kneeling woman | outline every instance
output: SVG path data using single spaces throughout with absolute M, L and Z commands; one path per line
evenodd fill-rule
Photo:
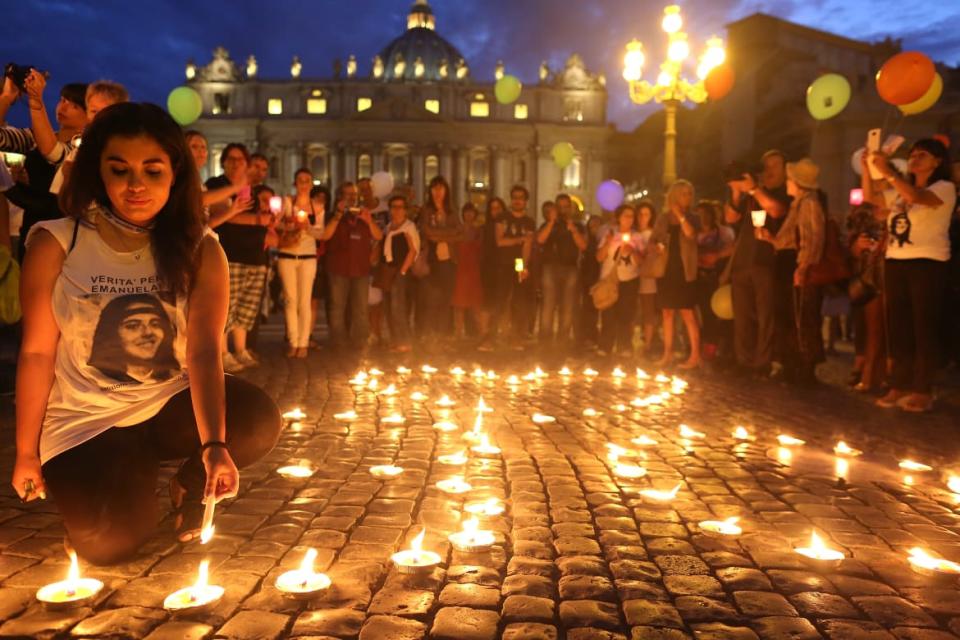
M 187 458 L 169 484 L 181 541 L 190 539 L 198 533 L 204 501 L 236 496 L 239 479 L 238 467 L 250 464 L 273 449 L 282 423 L 275 404 L 260 389 L 238 378 L 224 378 L 219 346 L 228 308 L 228 263 L 215 237 L 204 233 L 198 174 L 179 127 L 164 111 L 154 105 L 126 103 L 106 108 L 89 127 L 60 201 L 67 218 L 39 223 L 31 230 L 22 274 L 23 340 L 17 372 L 17 453 L 12 482 L 21 498 L 30 500 L 49 492 L 63 518 L 69 544 L 90 563 L 109 564 L 130 558 L 152 534 L 160 517 L 155 489 L 160 461 Z

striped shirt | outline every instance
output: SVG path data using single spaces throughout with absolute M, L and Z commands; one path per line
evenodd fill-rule
M 3 125 L 0 129 L 0 151 L 5 152 L 25 154 L 35 149 L 37 145 L 32 130 L 28 128 L 20 128 Z M 52 165 L 58 165 L 67 159 L 67 154 L 72 147 L 58 140 L 52 150 L 43 157 Z

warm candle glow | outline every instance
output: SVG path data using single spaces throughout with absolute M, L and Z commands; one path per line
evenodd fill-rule
M 613 470 L 614 475 L 627 479 L 638 479 L 646 476 L 647 472 L 646 468 L 639 465 L 622 463 L 612 460 L 615 464 Z
M 350 410 L 334 414 L 335 421 L 348 422 L 354 421 L 359 417 L 355 410 Z
M 460 376 L 465 375 L 465 371 L 462 367 L 456 366 L 455 366 L 450 369 L 450 374 L 456 376 Z
M 492 517 L 500 515 L 505 511 L 505 506 L 496 498 L 490 498 L 485 501 L 479 501 L 467 503 L 463 508 L 466 512 L 476 516 Z
M 332 583 L 329 577 L 322 573 L 315 573 L 313 567 L 317 553 L 316 549 L 311 547 L 307 551 L 299 567 L 281 574 L 275 581 L 276 588 L 285 594 L 299 596 L 313 594 L 328 589 Z
M 437 373 L 438 369 L 428 364 L 424 364 L 421 368 L 421 372 L 427 375 L 431 375 Z
M 538 413 L 534 413 L 532 417 L 532 422 L 539 424 L 543 424 L 556 422 L 556 418 L 552 416 L 544 414 Z
M 206 500 L 200 535 L 199 537 L 201 544 L 206 544 L 212 539 L 214 532 L 213 519 L 216 501 L 213 496 L 209 496 Z
M 506 381 L 507 384 L 515 386 L 520 384 L 521 382 L 520 378 L 517 375 L 513 374 L 508 377 Z
M 367 385 L 368 390 L 375 392 L 379 386 L 379 378 L 371 378 Z
M 455 405 L 454 401 L 450 399 L 448 395 L 444 394 L 440 399 L 436 401 L 436 405 L 442 407 L 451 407 Z
M 370 467 L 369 472 L 374 478 L 383 479 L 389 479 L 396 478 L 404 472 L 404 468 L 394 465 L 377 465 Z
M 463 521 L 463 527 L 461 531 L 448 536 L 449 540 L 456 550 L 467 552 L 473 552 L 484 551 L 493 545 L 495 541 L 495 534 L 491 531 L 479 529 L 479 522 L 475 516 Z
M 592 368 L 588 367 L 583 370 L 583 375 L 589 378 L 592 377 L 599 375 L 599 372 Z
M 863 452 L 861 450 L 849 447 L 844 441 L 839 441 L 834 448 L 834 453 L 839 456 L 856 457 L 862 455 Z
M 398 392 L 395 384 L 391 383 L 385 388 L 381 391 L 379 395 L 388 396 L 395 396 Z
M 960 576 L 960 564 L 945 559 L 933 557 L 923 549 L 918 547 L 914 547 L 909 550 L 908 561 L 913 569 L 926 575 L 940 574 Z
M 436 485 L 438 489 L 449 494 L 462 494 L 472 490 L 472 486 L 464 480 L 463 475 L 456 475 L 444 480 L 438 481 Z
M 305 413 L 298 407 L 292 410 L 287 412 L 282 415 L 282 418 L 288 421 L 302 421 L 307 417 Z
M 639 492 L 644 498 L 656 502 L 663 502 L 673 500 L 678 493 L 683 483 L 679 483 L 669 490 L 649 489 L 645 489 Z
M 700 522 L 698 526 L 705 533 L 709 535 L 732 536 L 737 536 L 742 534 L 742 528 L 736 524 L 740 517 L 731 517 L 724 520 L 709 520 Z
M 847 458 L 839 456 L 835 458 L 835 473 L 836 477 L 846 479 L 849 474 L 849 468 L 850 462 Z
M 433 428 L 439 431 L 446 432 L 450 432 L 454 431 L 458 429 L 458 425 L 452 422 L 448 421 L 438 421 L 433 424 Z
M 76 553 L 72 549 L 69 553 L 70 561 L 66 580 L 49 584 L 39 588 L 36 594 L 36 599 L 49 607 L 68 607 L 79 606 L 88 602 L 98 594 L 104 586 L 102 582 L 93 578 L 83 578 L 80 574 L 78 558 Z
M 405 420 L 404 416 L 396 412 L 395 412 L 383 417 L 380 420 L 381 423 L 394 424 L 404 424 Z
M 572 371 L 567 366 L 563 366 L 558 373 L 562 376 L 567 377 L 571 376 L 572 375 Z
M 787 447 L 778 447 L 777 452 L 777 459 L 782 465 L 786 466 L 790 466 L 792 462 L 792 456 L 793 454 L 791 449 Z
M 658 373 L 655 377 L 655 382 L 662 384 L 668 383 L 670 382 L 670 378 L 665 375 L 661 373 Z
M 406 375 L 412 373 L 412 370 L 407 367 L 401 365 L 396 368 L 396 373 L 400 375 Z
M 679 433 L 682 438 L 692 439 L 694 438 L 701 439 L 706 437 L 706 433 L 693 429 L 687 425 L 681 424 L 679 428 Z
M 481 435 L 481 440 L 480 444 L 473 446 L 472 451 L 477 454 L 484 456 L 495 456 L 501 454 L 501 449 L 491 444 L 486 433 Z
M 620 379 L 625 378 L 627 374 L 618 366 L 614 368 L 611 374 L 614 378 Z
M 592 408 L 587 408 L 582 411 L 582 415 L 585 417 L 597 417 L 603 414 Z
M 400 573 L 412 573 L 427 572 L 431 570 L 440 563 L 441 559 L 437 553 L 421 549 L 426 530 L 425 527 L 418 535 L 413 538 L 409 549 L 398 552 L 392 555 L 391 558 Z
M 286 478 L 294 478 L 298 479 L 311 477 L 316 472 L 305 459 L 299 463 L 294 465 L 287 465 L 277 469 L 278 474 Z
M 777 436 L 779 444 L 786 447 L 789 446 L 801 446 L 805 445 L 805 441 L 794 437 L 789 435 L 781 434 Z
M 960 494 L 960 476 L 951 475 L 948 480 L 947 485 L 951 492 L 956 494 Z
M 440 455 L 437 460 L 441 464 L 453 466 L 457 466 L 466 464 L 469 461 L 463 450 L 453 454 Z
M 644 434 L 638 437 L 631 440 L 632 443 L 641 446 L 655 446 L 658 442 L 654 439 Z
M 899 467 L 902 469 L 915 472 L 927 472 L 932 470 L 932 466 L 906 459 L 899 462 Z
M 429 399 L 427 395 L 419 391 L 415 391 L 410 395 L 410 399 L 415 402 L 423 402 Z
M 829 548 L 813 530 L 809 547 L 799 547 L 794 550 L 805 557 L 815 560 L 836 561 L 842 560 L 845 556 L 842 552 Z
M 650 375 L 644 370 L 640 368 L 636 368 L 635 372 L 636 378 L 640 381 L 645 381 L 650 379 Z
M 385 373 L 383 371 L 375 367 L 368 369 L 368 371 L 369 375 L 374 376 L 381 376 Z
M 750 440 L 754 439 L 750 433 L 745 427 L 741 426 L 737 426 L 732 434 L 735 439 L 742 440 Z
M 205 607 L 213 604 L 220 600 L 224 593 L 224 587 L 208 584 L 209 560 L 204 559 L 199 566 L 197 581 L 193 585 L 179 590 L 167 596 L 162 606 L 169 611 L 178 611 Z
M 486 404 L 483 397 L 481 395 L 475 408 L 476 413 L 489 413 L 494 410 Z

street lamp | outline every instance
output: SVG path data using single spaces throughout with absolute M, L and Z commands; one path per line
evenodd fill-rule
M 626 46 L 623 75 L 628 84 L 630 99 L 637 104 L 645 104 L 653 100 L 664 105 L 666 115 L 663 182 L 666 187 L 676 180 L 676 112 L 679 105 L 687 99 L 695 103 L 703 103 L 707 97 L 704 81 L 712 69 L 724 62 L 726 55 L 722 39 L 714 36 L 709 39 L 705 50 L 699 59 L 696 72 L 698 79 L 692 82 L 681 76 L 684 63 L 690 56 L 691 52 L 687 34 L 682 31 L 683 22 L 678 4 L 665 7 L 661 26 L 668 36 L 667 56 L 660 69 L 654 84 L 642 80 L 643 68 L 647 57 L 642 43 L 634 38 Z

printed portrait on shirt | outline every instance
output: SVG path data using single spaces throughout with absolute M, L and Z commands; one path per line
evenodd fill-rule
M 169 313 L 159 298 L 150 294 L 134 294 L 112 298 L 101 310 L 93 337 L 88 364 L 109 378 L 126 383 L 141 383 L 167 380 L 180 373 L 181 366 L 176 357 L 174 346 L 177 331 Z
M 891 246 L 895 241 L 898 245 L 898 247 L 902 247 L 906 244 L 912 244 L 910 238 L 911 228 L 912 224 L 906 212 L 901 211 L 892 217 L 890 221 L 889 235 Z

